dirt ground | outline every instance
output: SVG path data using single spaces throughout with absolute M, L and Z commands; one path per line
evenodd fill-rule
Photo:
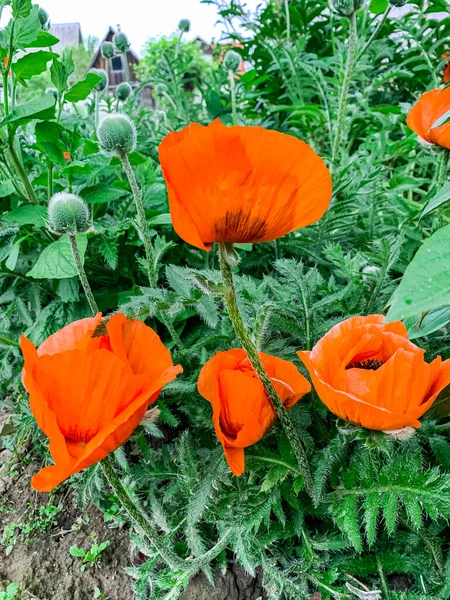
M 6 555 L 7 544 L 1 542 L 5 526 L 10 522 L 29 523 L 40 506 L 44 506 L 50 500 L 48 495 L 35 493 L 30 486 L 30 477 L 36 470 L 35 466 L 26 467 L 21 473 L 14 476 L 1 476 L 1 465 L 5 465 L 10 456 L 9 451 L 0 451 L 0 591 L 4 591 L 9 583 L 19 583 L 23 594 L 19 600 L 88 600 L 96 598 L 95 593 L 97 587 L 105 600 L 133 600 L 131 579 L 122 569 L 132 564 L 129 552 L 129 541 L 127 529 L 110 528 L 104 523 L 103 516 L 94 506 L 85 511 L 80 511 L 71 499 L 70 494 L 63 492 L 53 500 L 53 505 L 63 501 L 64 509 L 56 517 L 57 523 L 49 532 L 35 534 L 15 543 L 10 554 Z M 260 579 L 251 579 L 239 565 L 233 565 L 226 574 L 216 573 L 216 588 L 212 588 L 203 576 L 196 577 L 180 598 L 184 600 L 265 600 Z M 94 566 L 89 565 L 82 573 L 80 569 L 82 559 L 71 556 L 69 549 L 74 546 L 88 550 L 95 539 L 100 543 L 108 540 L 111 544 L 102 554 L 101 560 Z

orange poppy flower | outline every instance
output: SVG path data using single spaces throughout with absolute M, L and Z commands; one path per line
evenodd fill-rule
M 116 314 L 107 322 L 105 335 L 96 336 L 95 332 L 102 319 L 100 313 L 95 317 L 76 321 L 51 336 L 36 349 L 30 340 L 21 336 L 21 346 L 24 357 L 23 383 L 30 396 L 31 410 L 40 428 L 50 440 L 50 449 L 55 465 L 43 468 L 32 480 L 32 486 L 38 491 L 50 491 L 67 478 L 101 460 L 124 443 L 139 424 L 149 405 L 156 400 L 161 389 L 182 371 L 181 366 L 173 366 L 170 354 L 154 331 L 139 320 L 127 320 L 123 314 Z
M 227 461 L 232 472 L 238 476 L 243 475 L 245 459 L 243 449 L 260 441 L 276 419 L 276 413 L 266 394 L 263 386 L 252 367 L 243 349 L 233 349 L 226 352 L 219 352 L 204 365 L 198 380 L 198 391 L 206 399 L 211 402 L 213 411 L 213 421 L 216 434 L 223 447 Z M 302 396 L 310 391 L 311 387 L 309 383 L 291 362 L 261 353 L 259 355 L 274 386 L 287 410 L 293 407 Z
M 324 404 L 337 416 L 351 423 L 375 430 L 391 431 L 409 426 L 417 429 L 421 425 L 418 420 L 431 406 L 442 389 L 450 383 L 450 359 L 443 362 L 439 356 L 429 364 L 424 361 L 424 351 L 408 341 L 406 328 L 401 321 L 384 324 L 382 315 L 373 315 L 365 317 L 353 317 L 333 327 L 310 351 L 297 352 L 309 372 L 317 393 Z
M 67 152 L 63 152 L 63 156 L 66 161 L 69 162 L 71 160 L 71 156 L 69 152 L 65 151 Z
M 450 83 L 450 60 L 444 64 L 443 73 L 443 81 L 445 84 Z M 450 52 L 447 52 L 443 54 L 441 58 L 446 58 L 450 57 Z
M 180 237 L 193 246 L 209 251 L 214 242 L 263 242 L 272 240 L 317 221 L 327 209 L 331 198 L 332 187 L 330 174 L 322 159 L 304 142 L 288 135 L 258 127 L 242 126 L 227 127 L 217 120 L 207 126 L 192 124 L 181 131 L 169 134 L 159 146 L 159 155 L 163 173 L 167 186 L 173 226 Z
M 445 124 L 432 129 L 431 128 L 437 120 L 450 110 L 450 88 L 446 88 L 442 89 L 438 88 L 429 91 L 421 95 L 418 102 L 413 106 L 408 115 L 406 123 L 419 137 L 429 143 L 434 144 L 450 149 L 450 123 Z

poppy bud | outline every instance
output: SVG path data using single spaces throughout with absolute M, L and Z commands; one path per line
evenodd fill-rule
M 113 58 L 115 54 L 114 44 L 112 42 L 104 41 L 101 47 L 101 53 L 104 58 L 107 59 Z
M 339 15 L 344 17 L 348 17 L 360 9 L 364 6 L 366 0 L 331 0 L 331 6 Z
M 402 7 L 410 1 L 411 0 L 389 0 L 389 2 L 392 6 L 397 7 Z
M 183 33 L 187 33 L 190 31 L 190 27 L 191 25 L 189 20 L 187 19 L 181 19 L 178 26 L 179 30 L 183 32 Z
M 81 198 L 73 194 L 62 192 L 54 195 L 51 199 L 48 206 L 48 225 L 50 230 L 57 234 L 69 233 L 73 234 L 86 232 L 91 228 L 92 222 L 89 209 L 85 201 Z
M 127 52 L 130 47 L 130 45 L 127 37 L 124 33 L 120 32 L 114 35 L 113 40 L 114 44 L 117 49 L 118 50 L 123 53 Z
M 136 146 L 136 139 L 137 135 L 135 126 L 133 122 L 128 116 L 121 114 L 107 115 L 100 124 L 98 128 L 97 134 L 102 150 L 108 154 L 119 157 L 134 151 Z
M 100 82 L 96 85 L 95 90 L 99 92 L 102 92 L 107 88 L 108 84 L 108 76 L 105 70 L 101 69 L 97 69 L 93 68 L 90 72 L 100 76 L 102 78 Z
M 38 12 L 38 18 L 40 22 L 42 27 L 43 27 L 47 24 L 49 17 L 48 13 L 42 8 L 40 8 Z
M 233 50 L 228 50 L 225 55 L 223 62 L 224 68 L 228 71 L 236 72 L 241 64 L 242 62 L 242 58 L 240 54 Z
M 116 95 L 117 99 L 123 102 L 127 100 L 130 95 L 132 91 L 131 85 L 127 82 L 121 82 L 123 83 L 119 84 L 116 90 Z

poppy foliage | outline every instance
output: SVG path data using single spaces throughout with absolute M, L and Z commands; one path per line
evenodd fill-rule
M 190 244 L 204 250 L 210 250 L 214 242 L 265 242 L 281 237 L 292 231 L 310 225 L 322 217 L 329 205 L 332 188 L 330 174 L 323 160 L 304 142 L 291 136 L 259 127 L 226 126 L 217 120 L 206 127 L 193 123 L 181 131 L 168 134 L 159 147 L 160 162 L 167 186 L 173 227 L 180 237 Z
M 50 441 L 50 452 L 55 464 L 44 468 L 32 478 L 32 486 L 39 491 L 50 491 L 65 479 L 101 460 L 124 443 L 139 424 L 149 405 L 156 400 L 161 389 L 182 371 L 181 366 L 173 366 L 170 354 L 154 331 L 140 321 L 127 319 L 120 313 L 111 317 L 103 334 L 98 335 L 97 330 L 102 320 L 101 314 L 72 323 L 48 338 L 36 349 L 30 340 L 22 336 L 21 345 L 24 358 L 23 383 L 29 394 L 31 410 L 40 428 Z
M 439 356 L 429 363 L 424 360 L 424 351 L 409 341 L 406 328 L 402 322 L 383 323 L 383 315 L 371 315 L 366 317 L 353 317 L 333 327 L 314 347 L 312 351 L 301 351 L 297 353 L 308 370 L 317 393 L 332 413 L 349 422 L 370 429 L 389 431 L 409 426 L 415 428 L 420 427 L 419 418 L 425 414 L 440 393 L 450 382 L 450 359 L 443 361 Z

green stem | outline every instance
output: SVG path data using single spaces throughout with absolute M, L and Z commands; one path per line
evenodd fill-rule
M 90 286 L 81 258 L 79 251 L 75 234 L 69 233 L 68 236 L 79 277 L 81 283 L 93 315 L 95 315 L 99 312 L 98 307 Z
M 376 559 L 378 572 L 380 577 L 381 585 L 383 590 L 384 598 L 387 600 L 390 598 L 389 590 L 387 584 L 382 565 L 378 555 L 376 555 Z
M 166 563 L 173 569 L 194 572 L 218 556 L 226 547 L 232 533 L 231 529 L 227 531 L 213 548 L 201 556 L 193 560 L 184 560 L 171 550 L 157 532 L 153 524 L 145 512 L 136 503 L 124 486 L 115 471 L 110 458 L 106 457 L 100 464 L 107 480 L 136 529 L 142 533 L 148 539 L 158 552 Z
M 0 335 L 0 342 L 5 344 L 19 348 L 20 348 L 20 344 L 17 342 L 11 339 L 6 337 L 7 336 Z
M 384 13 L 382 18 L 372 33 L 369 39 L 359 54 L 357 60 L 361 59 L 372 43 L 376 38 L 380 32 L 388 17 L 392 9 L 392 5 L 388 5 L 388 6 Z
M 291 33 L 290 10 L 289 12 L 289 0 L 284 0 L 285 11 L 286 21 L 286 37 L 288 42 L 290 41 Z
M 147 266 L 147 271 L 150 287 L 155 288 L 157 284 L 156 273 L 153 265 L 151 241 L 145 213 L 144 205 L 142 197 L 142 193 L 131 165 L 127 154 L 123 153 L 121 159 L 124 171 L 130 184 L 135 204 L 137 215 L 137 224 L 144 244 Z
M 94 107 L 94 118 L 95 134 L 97 131 L 99 123 L 100 105 L 100 100 L 99 93 L 96 89 L 95 91 L 94 98 L 94 102 L 95 106 Z
M 127 52 L 124 52 L 123 55 L 123 59 L 125 68 L 126 78 L 127 82 L 131 84 L 131 78 L 129 65 L 127 57 Z
M 223 243 L 219 245 L 219 258 L 224 287 L 223 292 L 227 311 L 236 334 L 245 351 L 254 370 L 263 385 L 267 395 L 276 412 L 294 453 L 300 472 L 304 478 L 307 490 L 311 493 L 313 484 L 311 472 L 305 450 L 298 436 L 291 419 L 275 389 L 271 380 L 267 373 L 256 348 L 247 331 L 238 306 L 235 290 L 233 274 L 228 259 L 228 250 Z
M 335 169 L 337 160 L 341 149 L 344 124 L 346 114 L 347 102 L 352 72 L 355 59 L 355 54 L 357 42 L 357 31 L 356 12 L 348 17 L 349 23 L 349 34 L 347 58 L 344 76 L 339 102 L 336 130 L 332 152 L 331 165 L 331 172 L 333 173 Z
M 14 139 L 9 144 L 9 153 L 12 161 L 27 192 L 29 200 L 33 205 L 38 203 L 36 195 L 33 187 L 30 182 L 21 159 L 20 158 L 17 153 L 14 146 Z
M 228 75 L 231 94 L 232 114 L 232 121 L 233 125 L 237 125 L 237 115 L 236 94 L 236 90 L 235 75 L 233 71 L 229 69 Z
M 48 200 L 52 199 L 53 193 L 53 164 L 50 160 L 48 163 Z
M 446 148 L 442 148 L 442 153 L 441 160 L 440 160 L 436 178 L 438 190 L 443 187 L 446 182 L 448 175 L 448 170 L 450 155 L 450 150 Z

